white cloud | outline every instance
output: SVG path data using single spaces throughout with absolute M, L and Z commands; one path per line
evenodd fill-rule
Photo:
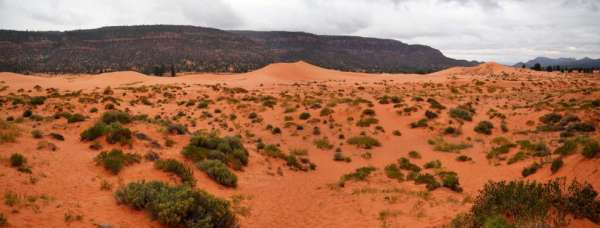
M 329 0 L 182 0 L 134 0 L 130 1 L 110 0 L 99 1 L 87 0 L 53 0 L 45 1 L 23 0 L 16 1 L 0 0 L 0 28 L 24 30 L 64 30 L 90 28 L 113 25 L 156 24 L 181 24 L 213 27 L 225 29 L 274 30 L 302 31 L 320 34 L 355 35 L 396 39 L 407 43 L 428 45 L 439 49 L 450 57 L 466 59 L 510 63 L 526 60 L 542 55 L 553 57 L 585 57 L 600 58 L 600 3 L 595 0 L 559 0 L 555 1 L 537 0 Z

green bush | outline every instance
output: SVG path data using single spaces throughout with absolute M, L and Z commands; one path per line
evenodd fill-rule
M 583 147 L 582 154 L 587 158 L 594 158 L 599 152 L 600 154 L 600 144 L 596 141 L 591 140 L 587 142 L 585 142 Z
M 13 167 L 19 167 L 23 166 L 27 164 L 27 160 L 22 154 L 18 153 L 14 153 L 10 156 L 9 161 L 10 159 L 10 165 Z
M 445 109 L 446 107 L 444 106 L 436 100 L 432 98 L 428 98 L 427 101 L 429 104 L 430 102 L 430 107 L 434 109 Z
M 0 144 L 8 142 L 15 142 L 18 136 L 19 137 L 21 135 L 19 127 L 15 124 L 11 122 L 9 122 L 3 119 L 0 119 Z
M 327 138 L 319 138 L 321 139 L 316 139 L 314 142 L 315 146 L 319 149 L 325 150 L 329 150 L 333 148 L 333 146 L 329 141 Z
M 391 179 L 395 179 L 399 181 L 404 181 L 404 175 L 400 170 L 396 164 L 388 164 L 384 169 L 384 171 L 387 177 Z
M 410 127 L 413 128 L 423 128 L 428 126 L 428 119 L 424 118 L 422 119 L 421 119 L 415 122 L 410 123 Z
M 441 168 L 442 166 L 441 161 L 439 160 L 435 160 L 428 162 L 422 166 L 426 169 Z
M 323 108 L 320 112 L 320 116 L 326 116 L 330 115 L 334 113 L 334 110 L 330 108 L 327 107 Z
M 478 133 L 490 135 L 492 132 L 492 130 L 494 127 L 492 123 L 488 121 L 481 121 L 475 126 L 474 131 Z
M 421 169 L 418 165 L 411 163 L 409 159 L 403 157 L 399 159 L 398 160 L 398 166 L 401 169 L 416 172 L 420 172 L 421 170 Z
M 196 165 L 207 174 L 210 178 L 214 180 L 218 183 L 224 186 L 236 188 L 237 184 L 237 176 L 232 172 L 228 168 L 222 161 L 218 160 L 214 160 L 208 159 L 209 160 L 204 160 L 197 163 Z
M 556 113 L 549 113 L 544 115 L 539 118 L 539 121 L 545 124 L 554 124 L 559 122 L 562 118 L 562 117 L 560 114 Z
M 240 169 L 248 164 L 248 158 L 249 154 L 241 142 L 240 138 L 228 136 L 224 137 L 220 137 L 215 134 L 195 134 L 190 140 L 190 142 L 181 152 L 183 156 L 195 162 L 201 161 L 207 159 L 219 160 L 228 165 L 236 169 Z
M 127 205 L 137 210 L 145 210 L 151 213 L 152 218 L 156 219 L 162 224 L 168 227 L 205 227 L 224 228 L 237 227 L 236 218 L 227 201 L 216 197 L 202 190 L 198 190 L 186 185 L 180 186 L 170 186 L 166 183 L 155 181 L 148 182 L 143 181 L 139 182 L 133 182 L 119 188 L 115 193 L 115 197 L 118 203 Z
M 523 160 L 528 156 L 522 151 L 520 151 L 516 153 L 507 161 L 507 164 L 512 164 L 519 161 Z
M 333 159 L 334 161 L 338 161 L 351 162 L 351 158 L 343 155 L 344 154 L 339 151 L 338 151 L 334 153 L 334 157 Z
M 368 127 L 373 124 L 377 124 L 379 123 L 378 119 L 370 117 L 366 118 L 362 118 L 359 120 L 358 120 L 356 125 L 360 127 Z
M 426 188 L 430 191 L 434 190 L 440 187 L 441 185 L 435 178 L 433 175 L 425 173 L 426 174 L 418 174 L 414 180 L 416 184 L 426 184 Z
M 126 124 L 131 122 L 132 118 L 128 113 L 114 110 L 115 111 L 109 111 L 104 113 L 101 118 L 103 123 L 108 124 L 118 122 L 122 124 Z
M 473 116 L 473 114 L 471 111 L 464 108 L 458 107 L 454 108 L 449 109 L 449 113 L 450 117 L 467 121 L 471 121 Z
M 525 167 L 522 171 L 522 176 L 525 177 L 526 177 L 535 173 L 542 167 L 542 164 L 540 164 L 536 162 L 535 162 L 529 166 Z
M 427 119 L 433 119 L 438 117 L 438 114 L 429 110 L 426 110 L 425 115 Z
M 80 135 L 80 139 L 83 141 L 92 141 L 100 137 L 101 137 L 107 133 L 109 129 L 109 126 L 103 122 L 98 122 L 86 130 L 84 130 Z
M 362 136 L 357 136 L 349 138 L 347 141 L 348 144 L 358 146 L 356 147 L 368 149 L 375 147 L 381 146 L 381 143 L 376 139 L 369 136 L 368 136 L 360 135 Z
M 39 130 L 36 129 L 36 130 L 31 131 L 31 134 L 33 138 L 39 139 L 43 138 L 43 132 Z
M 364 111 L 363 109 L 362 115 L 367 116 L 375 116 L 376 114 L 374 110 L 372 109 L 365 109 Z
M 583 184 L 573 181 L 568 187 L 565 183 L 563 178 L 544 183 L 532 182 L 520 180 L 508 182 L 504 181 L 487 183 L 476 198 L 469 213 L 460 215 L 452 223 L 462 225 L 457 227 L 480 227 L 494 223 L 492 218 L 510 218 L 511 224 L 501 227 L 527 227 L 531 225 L 542 227 L 561 227 L 567 225 L 566 216 L 570 214 L 577 218 L 586 218 L 595 223 L 600 222 L 600 201 L 596 199 L 597 193 L 590 184 Z
M 119 143 L 123 145 L 127 144 L 131 144 L 132 136 L 132 132 L 127 128 L 123 127 L 120 123 L 116 122 L 111 124 L 110 124 L 107 132 L 106 133 L 106 139 L 108 143 L 112 144 Z
M 122 169 L 125 166 L 140 162 L 140 156 L 135 154 L 129 153 L 124 153 L 120 150 L 114 149 L 109 152 L 105 151 L 102 152 L 96 156 L 95 161 L 97 165 L 101 165 L 107 170 L 115 174 L 119 173 Z
M 438 175 L 441 177 L 442 182 L 442 186 L 450 189 L 453 191 L 458 192 L 462 192 L 463 190 L 461 186 L 460 185 L 458 176 L 456 172 L 442 172 Z
M 194 178 L 192 169 L 189 167 L 174 159 L 168 159 L 164 160 L 160 159 L 161 160 L 156 160 L 154 164 L 155 168 L 163 171 L 172 173 L 178 176 L 183 184 L 187 184 L 191 186 L 195 186 L 196 182 L 195 178 Z
M 555 159 L 554 159 L 551 164 L 551 171 L 553 174 L 557 172 L 564 164 L 563 160 L 559 158 Z
M 577 142 L 573 140 L 565 140 L 562 145 L 556 148 L 554 152 L 555 154 L 559 154 L 562 156 L 566 156 L 574 153 L 577 149 Z
M 371 166 L 365 166 L 367 167 L 362 167 L 355 170 L 355 172 L 346 174 L 341 177 L 339 183 L 342 187 L 346 181 L 354 180 L 355 181 L 362 181 L 366 179 L 370 174 L 376 170 L 377 169 Z
M 420 153 L 416 151 L 410 151 L 408 154 L 409 157 L 415 159 L 420 159 L 422 157 Z
M 75 113 L 77 114 L 69 115 L 67 118 L 68 123 L 70 123 L 81 122 L 85 120 L 85 116 L 81 115 L 83 114 Z
M 310 113 L 306 112 L 304 112 L 300 114 L 299 117 L 300 120 L 306 120 L 310 118 L 311 117 Z
M 472 158 L 466 155 L 461 155 L 457 157 L 456 160 L 457 161 L 462 162 L 471 161 L 472 159 Z

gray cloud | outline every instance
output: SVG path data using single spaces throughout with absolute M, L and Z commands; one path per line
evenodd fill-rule
M 585 57 L 600 58 L 600 3 L 596 0 L 401 0 L 232 0 L 133 0 L 129 1 L 111 0 L 98 1 L 88 0 L 52 0 L 44 1 L 26 0 L 14 1 L 0 0 L 0 28 L 24 30 L 65 30 L 91 28 L 112 25 L 157 24 L 180 24 L 204 26 L 227 29 L 278 30 L 301 31 L 322 34 L 356 35 L 396 39 L 411 44 L 424 44 L 437 48 L 450 57 L 464 59 L 512 63 L 540 56 L 559 57 Z

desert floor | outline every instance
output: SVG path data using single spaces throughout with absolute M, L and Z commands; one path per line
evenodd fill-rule
M 230 200 L 242 227 L 429 227 L 447 224 L 459 213 L 468 211 L 479 190 L 489 181 L 524 179 L 543 181 L 559 177 L 588 182 L 600 190 L 599 160 L 576 153 L 564 157 L 564 166 L 553 174 L 547 161 L 557 155 L 538 157 L 529 155 L 508 165 L 508 160 L 521 150 L 517 145 L 507 152 L 490 157 L 489 153 L 502 140 L 542 142 L 552 151 L 559 146 L 559 132 L 538 130 L 540 117 L 551 112 L 576 115 L 581 121 L 600 127 L 600 108 L 589 104 L 600 98 L 600 75 L 552 72 L 537 72 L 489 63 L 469 68 L 455 68 L 427 75 L 362 74 L 332 71 L 300 62 L 275 64 L 253 72 L 229 75 L 195 74 L 176 77 L 152 77 L 132 72 L 119 72 L 96 75 L 67 75 L 47 77 L 0 73 L 0 118 L 13 117 L 19 135 L 14 142 L 0 143 L 0 195 L 16 194 L 19 201 L 11 206 L 0 202 L 0 209 L 12 227 L 95 227 L 99 224 L 110 224 L 116 227 L 162 227 L 147 214 L 116 203 L 113 193 L 119 186 L 138 180 L 160 180 L 175 184 L 179 181 L 177 177 L 154 168 L 153 162 L 146 160 L 127 166 L 116 176 L 94 162 L 97 153 L 115 148 L 143 156 L 153 151 L 163 158 L 174 158 L 194 168 L 196 187 Z M 219 185 L 180 154 L 195 131 L 209 131 L 224 135 L 239 135 L 250 154 L 248 165 L 240 171 L 234 171 L 238 178 L 237 188 L 229 188 Z M 99 138 L 100 150 L 90 149 L 91 142 L 80 141 L 80 134 L 95 123 L 110 106 L 134 115 L 146 114 L 150 118 L 160 117 L 186 126 L 189 134 L 170 134 L 163 125 L 148 121 L 135 121 L 126 125 L 135 133 L 144 133 L 148 139 L 134 137 L 130 145 L 110 144 Z M 434 174 L 441 171 L 457 172 L 463 192 L 456 192 L 444 187 L 429 191 L 421 184 L 388 178 L 383 168 L 403 157 L 422 167 L 431 160 L 439 160 L 442 166 L 421 171 Z M 277 147 L 284 153 L 307 152 L 299 155 L 315 164 L 317 169 L 304 171 L 290 168 L 283 159 L 270 157 L 256 147 L 257 139 Z M 342 187 L 338 182 L 343 175 L 365 166 L 372 166 L 377 169 L 363 181 L 347 181 Z M 475 109 L 472 122 L 449 117 L 449 109 L 464 105 Z M 346 140 L 362 134 L 376 138 L 382 145 L 368 148 L 351 145 Z M 10 165 L 8 157 L 17 152 L 26 157 L 31 173 L 21 172 Z M 80 113 L 86 117 L 85 121 L 68 123 L 66 119 L 52 117 L 59 112 Z M 474 127 L 482 120 L 489 120 L 494 126 L 490 135 L 475 132 Z M 524 178 L 520 172 L 534 162 L 546 162 L 536 173 Z M 46 96 L 43 104 L 32 106 L 13 101 L 27 99 L 35 96 Z M 587 220 L 574 219 L 570 226 L 595 226 Z M 374 124 L 358 126 L 357 122 L 369 118 L 377 119 Z M 317 140 L 330 143 L 330 148 L 316 148 Z M 21 118 L 27 108 L 38 118 Z M 461 133 L 445 134 L 445 129 L 451 126 Z M 598 139 L 600 134 L 596 131 L 582 134 Z M 34 129 L 43 132 L 42 138 L 31 136 Z M 344 157 L 348 161 L 334 161 L 336 152 Z M 425 118 L 424 125 L 414 127 L 410 124 Z M 425 111 L 436 113 L 437 117 L 426 119 Z M 460 155 L 469 156 L 471 161 L 457 161 Z M 409 158 L 410 151 L 416 151 L 421 158 Z M 303 111 L 311 114 L 308 119 L 298 118 Z M 432 107 L 431 100 L 439 102 L 444 108 Z M 57 140 L 51 133 L 61 134 L 65 140 Z M 247 118 L 252 111 L 258 115 L 255 119 Z M 334 112 L 321 113 L 326 106 Z

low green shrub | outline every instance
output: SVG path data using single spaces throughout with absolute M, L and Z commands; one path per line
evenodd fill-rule
M 398 159 L 398 166 L 401 169 L 416 172 L 420 172 L 421 170 L 421 169 L 418 165 L 411 163 L 409 159 L 403 157 Z
M 450 117 L 467 121 L 471 121 L 473 116 L 473 113 L 469 110 L 464 108 L 458 107 L 454 108 L 449 109 L 449 113 Z
M 489 135 L 492 133 L 492 130 L 494 127 L 492 123 L 488 121 L 481 121 L 475 126 L 474 131 L 478 133 Z
M 187 185 L 179 186 L 171 186 L 163 182 L 153 181 L 149 182 L 142 181 L 138 182 L 133 182 L 119 188 L 115 193 L 115 197 L 118 203 L 127 205 L 137 210 L 145 210 L 149 212 L 153 218 L 157 220 L 162 224 L 168 227 L 207 227 L 224 228 L 237 227 L 236 218 L 227 201 L 216 197 L 202 190 L 195 189 Z
M 537 172 L 542 166 L 542 164 L 535 162 L 529 166 L 525 167 L 522 171 L 522 176 L 525 177 L 529 176 Z
M 440 187 L 441 185 L 436 179 L 433 175 L 426 173 L 424 174 L 418 174 L 414 180 L 415 183 L 418 184 L 426 184 L 426 188 L 430 191 L 434 190 Z
M 104 112 L 101 118 L 102 120 L 105 124 L 109 124 L 118 122 L 122 124 L 127 124 L 131 122 L 132 118 L 128 113 L 120 111 L 114 110 L 112 111 Z
M 195 162 L 198 162 L 207 159 L 219 160 L 235 169 L 240 169 L 248 164 L 248 158 L 249 154 L 243 145 L 239 137 L 232 137 L 230 136 L 220 137 L 215 134 L 196 134 L 190 139 L 190 143 L 184 147 L 181 153 L 185 157 Z
M 366 179 L 370 174 L 376 170 L 377 169 L 371 166 L 365 166 L 367 167 L 362 167 L 355 170 L 355 172 L 346 174 L 341 177 L 339 183 L 340 186 L 344 186 L 345 182 L 352 180 L 357 181 L 361 181 L 366 180 Z
M 397 164 L 388 164 L 384 169 L 384 171 L 387 177 L 391 179 L 394 179 L 400 181 L 404 181 L 404 175 L 398 167 Z
M 558 172 L 558 171 L 564 164 L 563 160 L 560 158 L 556 158 L 558 159 L 554 159 L 551 164 L 551 171 L 553 174 L 557 172 Z
M 224 186 L 229 187 L 237 187 L 237 176 L 232 172 L 228 168 L 221 160 L 216 160 L 208 159 L 199 162 L 196 164 L 198 168 L 205 172 L 210 178 L 214 180 L 218 183 Z
M 128 153 L 124 153 L 120 150 L 114 149 L 109 152 L 105 151 L 100 153 L 96 156 L 95 161 L 97 165 L 101 165 L 107 170 L 114 174 L 118 174 L 122 169 L 125 166 L 140 162 L 140 156 L 136 154 Z
M 422 157 L 420 153 L 416 151 L 410 151 L 408 154 L 409 157 L 415 159 L 420 159 Z
M 558 179 L 543 183 L 520 180 L 508 182 L 504 181 L 487 183 L 476 198 L 469 213 L 458 216 L 452 222 L 452 227 L 485 227 L 491 224 L 504 224 L 498 227 L 528 227 L 532 225 L 543 227 L 563 227 L 568 225 L 566 215 L 571 215 L 576 218 L 586 218 L 597 224 L 600 222 L 600 201 L 596 199 L 597 193 L 590 184 L 584 184 L 574 181 L 569 185 L 562 179 Z M 496 218 L 509 218 L 499 223 Z
M 14 153 L 10 156 L 9 161 L 10 159 L 10 165 L 13 167 L 19 167 L 23 166 L 27 164 L 27 160 L 22 154 L 18 153 Z
M 458 176 L 456 172 L 442 172 L 438 174 L 441 178 L 442 184 L 442 186 L 450 189 L 453 191 L 458 192 L 462 192 L 463 190 L 460 184 Z
M 599 152 L 600 154 L 600 143 L 599 145 L 598 141 L 592 140 L 588 140 L 590 141 L 585 142 L 583 146 L 582 153 L 584 157 L 589 158 L 594 158 Z
M 311 117 L 310 113 L 306 112 L 304 112 L 300 114 L 299 117 L 300 120 L 307 120 Z
M 442 167 L 441 161 L 439 160 L 435 160 L 425 163 L 423 167 L 426 169 L 438 169 Z
M 359 136 L 357 136 L 349 138 L 347 141 L 348 144 L 358 146 L 356 147 L 362 148 L 369 149 L 373 147 L 377 147 L 381 146 L 381 143 L 376 139 L 369 136 L 361 135 Z
M 178 176 L 183 184 L 187 184 L 191 186 L 195 186 L 196 182 L 195 178 L 194 178 L 192 169 L 190 167 L 186 166 L 182 163 L 174 159 L 160 159 L 155 161 L 154 166 L 157 169 L 167 172 L 172 173 Z

